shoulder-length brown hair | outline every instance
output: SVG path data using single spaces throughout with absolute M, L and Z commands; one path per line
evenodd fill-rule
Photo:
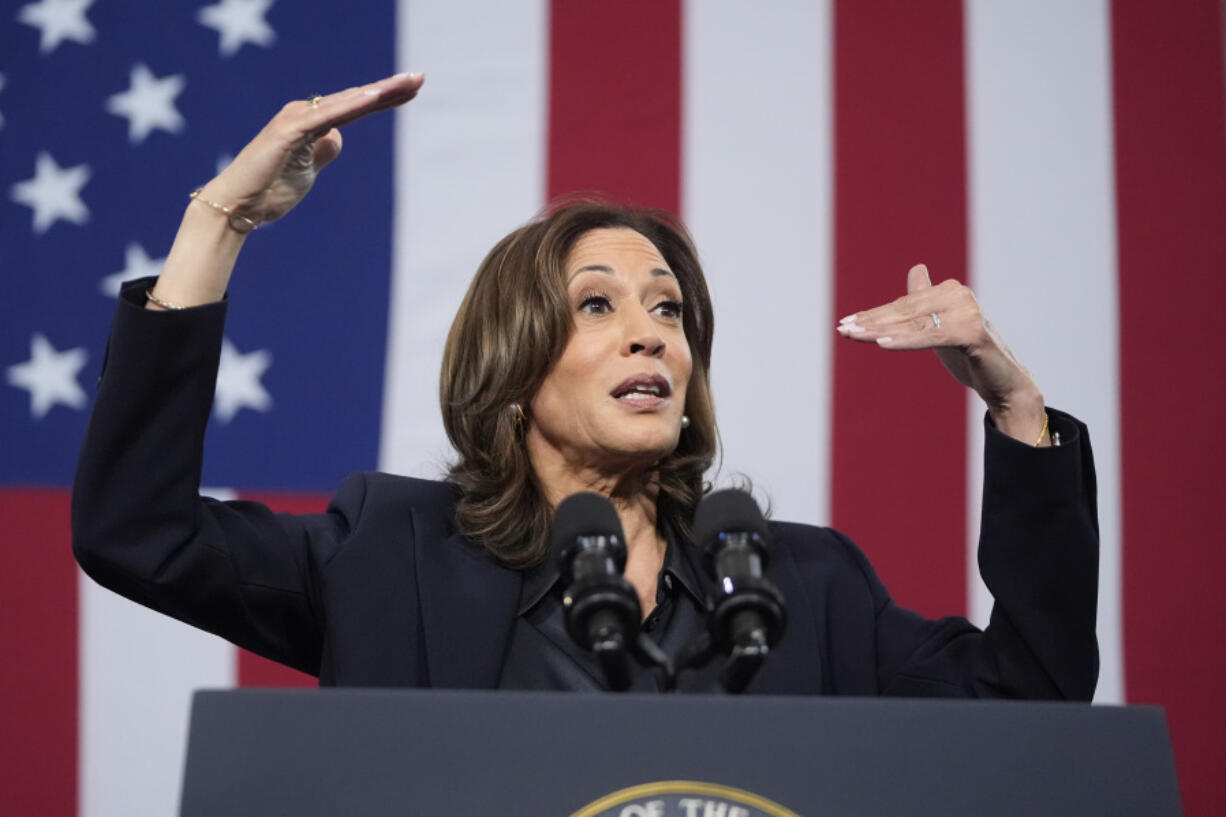
M 459 531 L 508 566 L 522 567 L 546 558 L 552 512 L 533 471 L 523 437 L 523 419 L 512 406 L 518 403 L 525 411 L 570 338 L 574 320 L 566 289 L 564 264 L 569 251 L 581 236 L 594 228 L 623 227 L 637 231 L 653 243 L 678 279 L 683 298 L 683 325 L 693 362 L 685 409 L 691 424 L 682 432 L 676 449 L 658 462 L 658 521 L 688 537 L 695 507 L 706 489 L 703 476 L 716 455 L 718 435 L 708 379 L 713 331 L 713 315 L 708 289 L 690 236 L 678 219 L 662 211 L 623 208 L 596 200 L 565 202 L 500 240 L 482 262 L 455 317 L 445 347 L 439 388 L 445 430 L 458 456 L 447 477 L 459 489 L 457 517 Z

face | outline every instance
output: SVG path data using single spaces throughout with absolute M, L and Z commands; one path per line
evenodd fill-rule
M 532 400 L 527 442 L 535 460 L 543 454 L 556 454 L 571 465 L 601 469 L 650 464 L 671 452 L 677 446 L 692 362 L 682 323 L 680 286 L 656 247 L 640 233 L 627 228 L 605 228 L 589 231 L 576 242 L 564 264 L 567 294 L 574 322 L 568 345 Z

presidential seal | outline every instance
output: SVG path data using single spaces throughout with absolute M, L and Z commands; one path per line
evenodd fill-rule
M 613 792 L 573 813 L 570 817 L 800 817 L 792 811 L 764 797 L 728 786 L 696 781 L 675 780 L 647 783 Z

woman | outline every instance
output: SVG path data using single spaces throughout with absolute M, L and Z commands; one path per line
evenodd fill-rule
M 501 240 L 482 264 L 454 323 L 445 354 L 441 389 L 445 426 L 459 456 L 446 483 L 366 473 L 348 478 L 324 515 L 281 516 L 253 503 L 219 503 L 197 497 L 202 443 L 217 368 L 229 276 L 250 229 L 288 213 L 341 148 L 340 125 L 412 99 L 424 81 L 421 75 L 399 75 L 377 83 L 286 105 L 224 172 L 193 196 L 161 276 L 124 290 L 73 493 L 74 550 L 86 573 L 119 593 L 319 677 L 322 684 L 557 689 L 600 689 L 601 675 L 564 634 L 558 568 L 546 541 L 552 507 L 574 491 L 593 490 L 610 496 L 621 518 L 628 553 L 625 573 L 641 599 L 645 629 L 673 654 L 703 629 L 707 576 L 689 538 L 689 526 L 717 440 L 707 377 L 713 331 L 710 303 L 697 258 L 683 229 L 659 215 L 588 204 L 563 207 Z M 775 551 L 769 575 L 789 602 L 789 630 L 748 690 L 758 692 L 1090 698 L 1098 671 L 1094 630 L 1097 548 L 1092 461 L 1083 426 L 1045 407 L 1037 387 L 983 320 L 970 292 L 952 280 L 933 287 L 922 265 L 908 273 L 908 296 L 846 318 L 837 329 L 845 338 L 900 349 L 934 347 L 953 375 L 984 397 L 989 413 L 981 567 L 998 604 L 983 634 L 962 619 L 928 620 L 895 606 L 859 550 L 837 531 L 772 523 Z M 680 689 L 709 689 L 717 667 L 708 666 L 681 677 Z M 631 688 L 654 690 L 658 679 L 644 669 Z

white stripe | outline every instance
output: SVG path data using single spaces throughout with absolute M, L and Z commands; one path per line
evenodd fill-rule
M 741 3 L 689 0 L 684 9 L 683 215 L 694 236 L 712 289 L 717 328 L 711 377 L 725 450 L 724 476 L 746 473 L 771 500 L 776 518 L 816 523 L 828 520 L 831 345 L 833 336 L 832 277 L 831 70 L 830 11 L 828 2 L 762 3 L 749 15 Z
M 451 455 L 441 424 L 438 394 L 439 369 L 445 337 L 466 288 L 482 257 L 502 236 L 531 217 L 544 204 L 546 143 L 547 11 L 544 1 L 507 3 L 496 0 L 471 1 L 459 3 L 401 3 L 398 18 L 398 70 L 427 70 L 427 80 L 419 97 L 397 112 L 395 163 L 396 193 L 393 245 L 393 276 L 380 457 L 381 470 L 438 478 Z
M 236 650 L 225 641 L 141 607 L 105 589 L 81 574 L 79 580 L 80 671 L 79 810 L 84 817 L 161 817 L 178 813 L 191 693 L 196 689 L 234 686 L 236 674 Z
M 1099 616 L 1102 669 L 1096 701 L 1118 702 L 1123 699 L 1120 608 L 1120 488 L 1117 284 L 1109 10 L 1104 0 L 1017 0 L 995 3 L 966 2 L 971 241 L 970 252 L 973 285 L 985 310 L 1035 377 L 1049 404 L 1072 412 L 1089 424 L 1095 447 L 1102 546 Z M 981 476 L 978 446 L 971 448 L 972 496 L 977 499 Z M 982 587 L 975 589 L 973 614 L 982 622 L 989 602 Z

